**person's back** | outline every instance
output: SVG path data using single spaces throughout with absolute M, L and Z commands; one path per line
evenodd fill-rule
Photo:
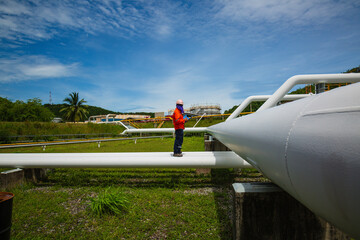
M 172 116 L 174 126 L 175 130 L 179 129 L 183 129 L 186 127 L 184 126 L 185 120 L 184 121 L 183 116 L 181 112 L 177 107 L 174 111 L 174 112 Z

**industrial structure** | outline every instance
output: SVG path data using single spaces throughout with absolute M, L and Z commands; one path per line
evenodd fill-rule
M 221 114 L 221 108 L 219 104 L 193 104 L 195 105 L 191 105 L 191 107 L 183 110 L 185 113 L 189 113 L 195 115 L 217 115 Z M 172 115 L 174 111 L 174 109 L 169 109 L 168 112 L 169 115 Z
M 139 115 L 121 114 L 108 114 L 106 115 L 100 115 L 90 116 L 88 122 L 97 123 L 104 123 L 117 122 L 128 119 L 147 119 L 151 117 L 150 115 Z

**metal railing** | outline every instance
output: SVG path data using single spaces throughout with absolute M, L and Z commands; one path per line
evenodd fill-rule
M 329 83 L 354 83 L 360 81 L 360 74 L 356 73 L 348 73 L 344 74 L 323 74 L 301 75 L 297 75 L 290 78 L 286 81 L 284 83 L 257 111 L 261 111 L 275 106 L 294 86 L 301 84 L 306 84 Z
M 165 135 L 163 136 L 152 136 L 144 137 L 124 138 L 105 139 L 89 140 L 79 140 L 64 142 L 40 142 L 36 143 L 18 144 L 4 144 L 0 145 L 0 149 L 11 148 L 30 147 L 34 147 L 39 146 L 43 147 L 43 150 L 45 150 L 46 146 L 55 145 L 64 145 L 71 144 L 90 143 L 96 142 L 98 143 L 98 147 L 100 147 L 101 142 L 119 141 L 130 140 L 134 140 L 136 144 L 137 139 L 145 139 L 156 138 L 173 137 L 173 135 Z

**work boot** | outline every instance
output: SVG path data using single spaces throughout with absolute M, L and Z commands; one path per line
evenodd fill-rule
M 175 157 L 182 157 L 184 155 L 181 153 L 176 153 L 172 155 Z

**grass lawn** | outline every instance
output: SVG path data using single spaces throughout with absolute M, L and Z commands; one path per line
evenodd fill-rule
M 12 239 L 184 239 L 232 239 L 232 204 L 231 183 L 238 181 L 268 181 L 254 170 L 245 170 L 238 172 L 231 169 L 212 169 L 211 174 L 203 175 L 196 174 L 195 169 L 174 169 L 170 168 L 158 169 L 140 168 L 142 169 L 56 169 L 50 173 L 47 180 L 37 184 L 28 184 L 12 189 L 1 189 L 10 191 L 15 194 L 13 206 Z M 132 141 L 109 142 L 103 143 L 99 149 L 96 143 L 46 147 L 46 152 L 106 152 L 171 151 L 174 139 L 170 138 L 162 139 L 148 139 L 138 140 L 136 144 Z M 106 190 L 122 192 L 128 200 L 127 210 L 117 215 L 108 215 L 98 216 L 91 211 L 90 204 L 91 200 Z M 184 151 L 204 151 L 203 137 L 194 136 L 184 138 Z M 39 146 L 35 148 L 4 149 L 0 152 L 43 152 Z
M 0 149 L 0 153 L 39 153 L 43 152 L 50 153 L 59 153 L 66 152 L 70 153 L 79 152 L 169 152 L 173 151 L 174 138 L 168 138 L 144 139 L 137 139 L 135 144 L 134 140 L 113 141 L 107 142 L 102 142 L 99 149 L 97 142 L 89 143 L 76 144 L 62 145 L 55 145 L 47 146 L 44 152 L 41 146 L 34 147 Z M 204 151 L 204 142 L 203 137 L 195 136 L 190 137 L 185 137 L 183 145 L 183 151 Z

